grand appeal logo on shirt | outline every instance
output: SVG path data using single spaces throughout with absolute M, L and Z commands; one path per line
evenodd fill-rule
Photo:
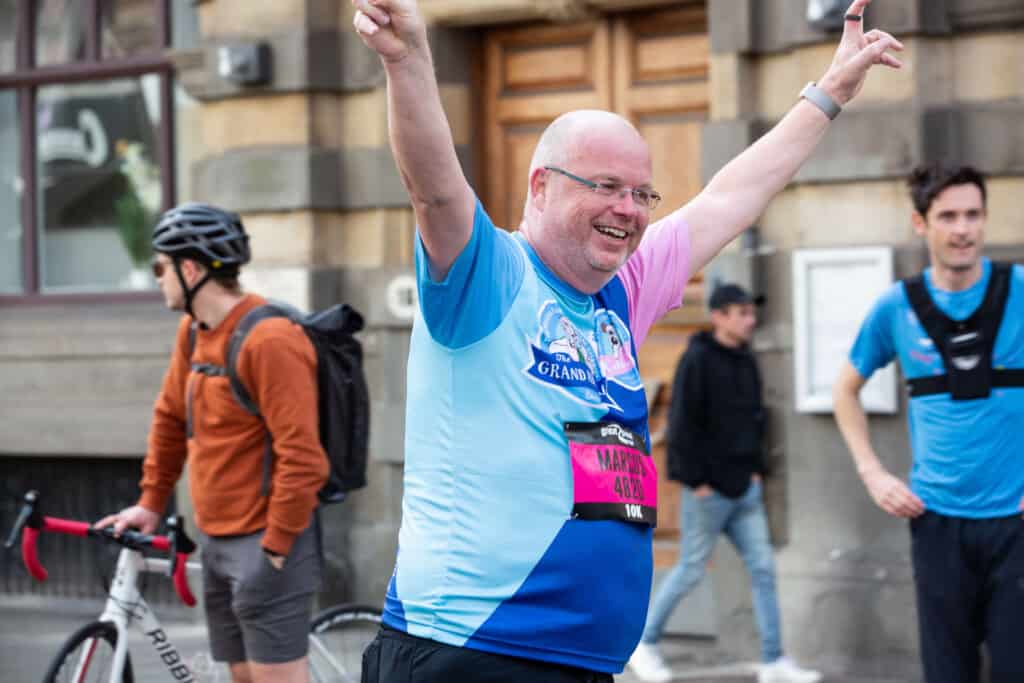
M 593 315 L 594 329 L 583 333 L 565 314 L 555 300 L 548 300 L 542 305 L 538 313 L 538 333 L 530 343 L 531 363 L 524 371 L 533 378 L 561 390 L 577 401 L 590 405 L 618 408 L 618 404 L 609 393 L 609 383 L 613 382 L 631 391 L 639 390 L 642 385 L 631 350 L 630 335 L 627 327 L 615 312 L 607 309 L 600 309 Z

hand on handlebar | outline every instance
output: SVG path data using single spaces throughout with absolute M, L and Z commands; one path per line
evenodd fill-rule
M 161 516 L 157 513 L 141 506 L 136 505 L 124 509 L 117 513 L 105 517 L 93 524 L 94 528 L 104 528 L 113 525 L 115 535 L 120 536 L 127 528 L 134 528 L 145 534 L 151 534 L 155 532 L 161 520 Z

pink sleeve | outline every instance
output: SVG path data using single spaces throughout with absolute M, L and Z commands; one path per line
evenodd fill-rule
M 649 226 L 640 245 L 617 275 L 625 286 L 629 308 L 631 334 L 638 350 L 645 339 L 650 328 L 667 312 L 681 305 L 684 290 L 690 275 L 690 252 L 689 227 L 681 216 L 681 210 L 677 211 Z

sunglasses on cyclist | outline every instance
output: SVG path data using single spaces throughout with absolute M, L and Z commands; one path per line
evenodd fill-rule
M 155 258 L 151 263 L 152 271 L 155 279 L 159 280 L 170 266 L 170 263 L 166 263 Z

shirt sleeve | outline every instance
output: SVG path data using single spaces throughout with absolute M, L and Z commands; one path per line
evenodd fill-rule
M 873 373 L 889 364 L 897 355 L 894 337 L 894 320 L 899 311 L 901 301 L 905 299 L 902 282 L 898 282 L 877 300 L 865 319 L 852 346 L 849 356 L 851 364 L 863 378 L 868 379 Z
M 706 483 L 708 476 L 706 458 L 700 436 L 701 427 L 706 423 L 705 411 L 707 404 L 705 395 L 703 366 L 696 353 L 685 353 L 677 369 L 674 380 L 669 417 L 668 454 L 675 477 L 691 488 L 696 488 Z
M 431 277 L 427 253 L 418 232 L 416 242 L 416 263 L 419 303 L 427 328 L 435 342 L 452 349 L 462 348 L 485 337 L 497 328 L 508 312 L 522 284 L 525 270 L 525 255 L 509 233 L 496 227 L 477 200 L 471 238 L 442 281 L 436 282 Z
M 262 542 L 263 548 L 287 556 L 295 539 L 308 525 L 318 501 L 317 495 L 328 476 L 328 460 L 320 442 L 317 379 L 317 358 L 313 344 L 298 325 L 284 318 L 270 318 L 256 325 L 250 333 L 239 355 L 237 366 L 239 378 L 254 397 L 273 440 L 274 466 L 267 516 L 267 525 Z
M 155 403 L 148 439 L 147 454 L 143 462 L 143 475 L 140 482 L 141 496 L 137 504 L 162 515 L 181 475 L 187 454 L 186 417 L 185 399 L 190 371 L 190 317 L 184 316 L 179 324 L 169 365 Z
M 637 349 L 641 346 L 650 328 L 667 312 L 681 305 L 684 291 L 690 276 L 691 259 L 690 252 L 689 226 L 682 217 L 681 210 L 677 211 L 649 226 L 640 245 L 623 267 L 619 274 L 626 290 L 630 314 L 630 326 Z

